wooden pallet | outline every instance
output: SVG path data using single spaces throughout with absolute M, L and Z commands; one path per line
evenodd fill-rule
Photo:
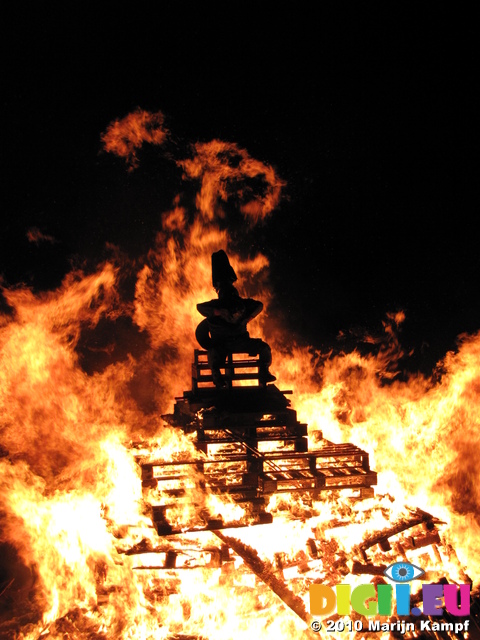
M 257 451 L 221 455 L 200 460 L 150 461 L 141 463 L 143 487 L 158 487 L 162 490 L 161 483 L 169 482 L 172 486 L 177 480 L 179 486 L 163 490 L 166 495 L 180 495 L 186 491 L 181 486 L 182 480 L 192 476 L 192 469 L 195 468 L 196 476 L 202 478 L 201 483 L 214 493 L 222 493 L 243 494 L 254 490 L 257 498 L 279 491 L 300 491 L 306 488 L 319 490 L 358 487 L 369 487 L 376 482 L 376 472 L 369 470 L 368 454 L 355 446 L 348 445 L 334 445 L 315 451 L 302 453 L 292 452 L 288 454 L 267 452 L 263 454 Z
M 247 383 L 247 386 L 255 386 L 266 387 L 265 382 L 261 380 L 258 355 L 254 356 L 241 352 L 237 353 L 232 352 L 227 355 L 225 366 L 220 370 L 226 384 L 226 388 L 230 390 L 235 387 Z M 192 364 L 192 390 L 195 394 L 199 389 L 214 388 L 212 373 L 208 363 L 208 351 L 194 350 L 194 361 Z

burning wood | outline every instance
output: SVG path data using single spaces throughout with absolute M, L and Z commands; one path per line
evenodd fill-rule
M 355 575 L 372 575 L 377 576 L 384 575 L 384 572 L 388 565 L 382 565 L 364 564 L 354 561 L 352 567 L 352 573 Z
M 225 535 L 220 532 L 215 532 L 218 537 L 226 544 L 232 548 L 244 561 L 247 566 L 298 616 L 307 624 L 309 624 L 311 617 L 306 610 L 302 599 L 295 595 L 286 587 L 285 583 L 277 578 L 274 569 L 270 563 L 261 559 L 256 551 L 239 540 Z
M 417 508 L 414 516 L 404 520 L 380 532 L 367 536 L 358 547 L 360 553 L 366 558 L 366 550 L 377 544 L 386 552 L 391 549 L 388 539 L 404 531 L 419 525 L 428 523 L 429 525 L 440 524 L 446 524 Z M 430 544 L 438 541 L 434 532 L 431 537 L 431 541 L 425 544 Z
M 440 542 L 440 536 L 437 530 L 433 532 L 426 534 L 422 536 L 414 537 L 408 537 L 403 543 L 403 550 L 416 549 L 428 546 L 435 545 Z

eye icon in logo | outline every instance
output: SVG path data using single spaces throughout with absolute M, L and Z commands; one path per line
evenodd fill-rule
M 426 572 L 415 565 L 405 562 L 397 562 L 388 566 L 384 571 L 384 575 L 395 582 L 404 583 L 418 578 Z

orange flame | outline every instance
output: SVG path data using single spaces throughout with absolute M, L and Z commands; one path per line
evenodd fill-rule
M 188 178 L 201 180 L 201 187 L 196 200 L 197 209 L 205 221 L 212 221 L 216 216 L 224 217 L 224 212 L 218 205 L 219 201 L 226 202 L 234 195 L 238 202 L 238 209 L 253 226 L 272 213 L 279 202 L 282 188 L 285 184 L 276 174 L 272 167 L 250 157 L 248 153 L 233 143 L 227 143 L 217 140 L 206 143 L 196 143 L 194 147 L 194 158 L 187 160 L 183 160 L 179 162 Z
M 137 151 L 144 143 L 148 143 L 156 145 L 162 145 L 166 141 L 169 132 L 164 126 L 164 117 L 161 112 L 151 113 L 139 108 L 134 112 L 129 114 L 122 119 L 117 119 L 108 126 L 106 131 L 102 136 L 102 140 L 106 151 L 111 152 L 121 157 L 125 158 L 129 166 L 129 171 L 137 167 L 139 163 L 137 155 Z

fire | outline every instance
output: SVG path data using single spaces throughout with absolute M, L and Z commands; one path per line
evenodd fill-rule
M 122 119 L 113 121 L 102 136 L 105 150 L 125 158 L 129 166 L 129 171 L 137 167 L 139 163 L 137 155 L 137 150 L 141 148 L 145 142 L 155 145 L 162 145 L 167 141 L 169 133 L 164 124 L 164 117 L 162 112 L 151 113 L 139 108 L 134 112 Z
M 216 141 L 192 145 L 189 157 L 174 159 L 186 185 L 197 185 L 193 206 L 185 194 L 174 196 L 147 255 L 130 262 L 118 256 L 89 273 L 73 271 L 56 291 L 36 295 L 26 287 L 2 289 L 9 311 L 0 317 L 0 391 L 2 544 L 12 551 L 3 598 L 11 596 L 11 611 L 1 610 L 0 633 L 17 638 L 57 637 L 166 638 L 180 634 L 207 638 L 300 637 L 306 626 L 265 584 L 286 581 L 291 594 L 307 607 L 308 583 L 313 580 L 362 582 L 366 577 L 351 575 L 352 557 L 369 534 L 386 529 L 400 518 L 412 518 L 412 509 L 425 509 L 447 524 L 442 540 L 459 554 L 441 554 L 441 564 L 451 578 L 461 580 L 465 566 L 475 584 L 480 572 L 475 551 L 479 534 L 478 466 L 470 453 L 479 445 L 480 334 L 460 337 L 457 353 L 448 353 L 432 377 L 416 375 L 400 379 L 397 366 L 402 351 L 397 333 L 405 316 L 396 313 L 385 318 L 382 336 L 364 336 L 377 350 L 365 357 L 357 351 L 321 353 L 294 343 L 269 316 L 268 260 L 263 254 L 242 254 L 229 235 L 229 217 L 234 209 L 248 228 L 262 223 L 280 204 L 284 183 L 272 167 L 253 158 L 236 144 Z M 274 494 L 268 506 L 275 523 L 227 531 L 225 540 L 234 537 L 252 563 L 248 567 L 215 533 L 191 533 L 163 540 L 155 533 L 147 506 L 155 498 L 181 528 L 202 521 L 204 509 L 234 523 L 249 518 L 243 506 L 203 491 L 193 468 L 185 482 L 192 495 L 187 508 L 170 502 L 157 490 L 142 491 L 139 458 L 172 462 L 201 459 L 192 435 L 167 425 L 161 416 L 172 410 L 174 399 L 189 387 L 198 302 L 212 297 L 210 255 L 223 247 L 239 277 L 240 293 L 262 299 L 267 309 L 252 325 L 252 333 L 271 343 L 278 388 L 293 389 L 292 403 L 302 421 L 309 424 L 310 447 L 320 446 L 322 436 L 334 442 L 352 442 L 370 453 L 371 464 L 379 473 L 377 496 L 363 501 L 326 493 L 313 498 Z M 137 167 L 142 144 L 166 145 L 169 137 L 162 115 L 138 111 L 110 125 L 102 138 L 106 150 L 125 158 L 130 169 Z M 111 328 L 121 319 L 129 320 L 132 338 L 145 346 L 137 351 L 127 343 L 122 356 L 113 357 L 110 346 L 101 347 L 107 363 L 87 373 L 82 365 L 85 331 L 98 332 L 102 323 Z M 433 573 L 440 561 L 420 548 L 408 552 Z M 122 278 L 135 273 L 135 293 L 129 298 L 123 294 Z M 383 562 L 375 546 L 372 561 Z M 405 548 L 407 541 L 398 539 L 395 549 Z
M 212 221 L 215 217 L 224 216 L 224 212 L 218 205 L 219 201 L 226 202 L 230 199 L 232 186 L 236 181 L 240 182 L 235 191 L 235 196 L 239 201 L 239 209 L 249 223 L 253 225 L 257 224 L 272 212 L 279 203 L 282 188 L 285 184 L 276 174 L 272 167 L 250 157 L 247 152 L 233 143 L 226 143 L 218 140 L 214 140 L 208 143 L 197 143 L 194 147 L 194 158 L 184 160 L 179 163 L 184 169 L 186 178 L 201 180 L 201 186 L 196 199 L 197 209 L 204 219 Z M 259 196 L 258 187 L 253 191 L 252 182 L 261 178 L 264 185 L 264 192 Z
M 314 396 L 310 394 L 301 395 L 297 406 L 312 427 L 322 429 L 328 437 L 355 442 L 373 453 L 373 465 L 379 473 L 379 484 L 398 498 L 420 507 L 427 505 L 449 521 L 453 518 L 458 524 L 449 532 L 453 537 L 456 549 L 464 552 L 464 561 L 475 574 L 478 570 L 473 551 L 479 532 L 476 517 L 478 510 L 477 470 L 473 468 L 467 449 L 478 445 L 478 435 L 474 426 L 478 421 L 478 362 L 480 335 L 460 337 L 458 353 L 448 353 L 438 367 L 441 376 L 436 380 L 418 375 L 410 376 L 408 380 L 384 384 L 379 373 L 379 359 L 361 357 L 356 353 L 342 354 L 327 361 L 322 368 L 324 389 Z

